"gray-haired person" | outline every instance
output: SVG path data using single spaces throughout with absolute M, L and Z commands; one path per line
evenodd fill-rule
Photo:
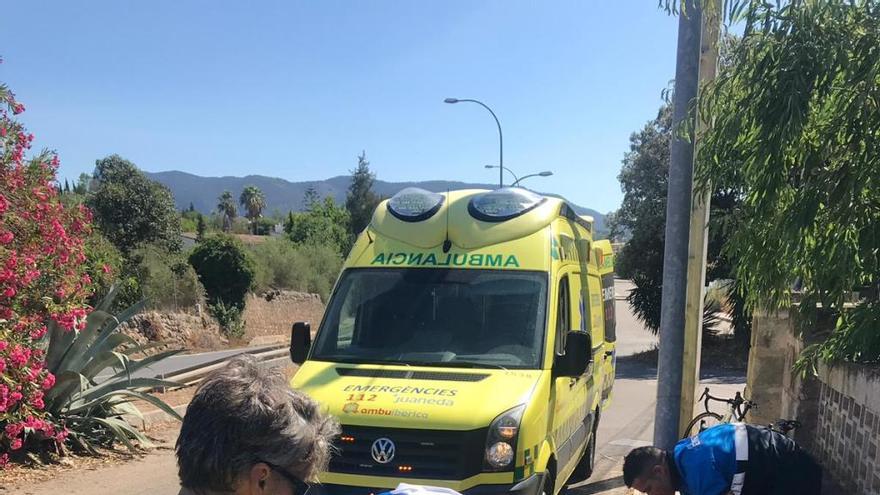
M 176 446 L 181 488 L 180 495 L 205 495 L 224 494 L 247 495 L 304 495 L 309 485 L 326 466 L 332 449 L 331 440 L 339 431 L 338 424 L 330 417 L 321 412 L 317 403 L 304 394 L 290 389 L 280 371 L 261 369 L 252 357 L 237 357 L 207 377 L 198 388 L 187 409 Z

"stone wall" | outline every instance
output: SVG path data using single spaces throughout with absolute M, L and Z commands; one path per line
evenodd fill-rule
M 317 294 L 288 291 L 276 291 L 259 296 L 250 293 L 247 297 L 243 319 L 245 323 L 245 336 L 230 343 L 224 336 L 217 323 L 204 308 L 198 307 L 189 312 L 182 311 L 170 312 L 150 311 L 136 315 L 128 322 L 123 325 L 123 332 L 135 339 L 139 343 L 158 343 L 163 344 L 156 349 L 181 348 L 193 351 L 217 350 L 231 346 L 254 345 L 263 345 L 289 341 L 292 324 L 297 321 L 311 321 L 313 331 L 317 329 L 324 312 L 324 306 Z
M 794 313 L 780 312 L 773 314 L 756 314 L 753 319 L 752 338 L 749 361 L 746 396 L 757 402 L 759 407 L 750 411 L 748 421 L 755 424 L 768 424 L 778 419 L 796 419 L 803 424 L 793 434 L 795 440 L 813 454 L 832 478 L 844 488 L 840 490 L 824 493 L 855 495 L 880 495 L 880 387 L 880 369 L 844 364 L 832 366 L 820 365 L 818 376 L 804 376 L 793 370 L 793 366 L 804 347 L 815 342 L 822 333 L 817 329 L 799 332 Z
M 228 343 L 226 338 L 222 334 L 216 321 L 204 312 L 199 313 L 148 311 L 134 316 L 121 327 L 122 332 L 131 337 L 139 344 L 158 343 L 163 344 L 152 352 L 168 349 L 207 350 L 214 350 L 226 347 Z
M 785 310 L 774 313 L 755 313 L 753 320 L 745 396 L 756 402 L 758 407 L 750 411 L 747 419 L 750 423 L 767 425 L 779 419 L 796 419 L 802 423 L 802 427 L 794 432 L 793 437 L 806 448 L 812 449 L 814 440 L 812 433 L 817 427 L 817 407 L 819 384 L 814 376 L 804 376 L 791 370 L 805 345 L 804 337 L 795 329 L 795 316 Z M 807 338 L 807 344 L 814 340 Z
M 292 291 L 275 291 L 263 295 L 251 294 L 247 296 L 246 305 L 243 317 L 246 329 L 245 340 L 250 341 L 255 338 L 280 335 L 289 338 L 292 324 L 298 321 L 309 321 L 315 331 L 323 316 L 324 306 L 319 295 Z
M 843 486 L 846 493 L 880 495 L 880 397 L 880 369 L 844 364 L 832 368 L 821 366 L 819 372 L 821 383 L 818 407 L 818 419 L 819 427 L 816 432 L 815 453 Z

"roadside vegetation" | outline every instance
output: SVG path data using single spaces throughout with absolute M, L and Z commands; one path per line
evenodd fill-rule
M 805 349 L 797 366 L 804 371 L 814 371 L 818 361 L 880 364 L 880 249 L 880 145 L 880 56 L 880 4 L 874 1 L 827 0 L 820 2 L 725 2 L 725 21 L 743 35 L 723 39 L 718 77 L 704 89 L 698 108 L 713 124 L 700 138 L 694 178 L 700 191 L 711 191 L 712 205 L 709 233 L 707 280 L 728 279 L 721 305 L 732 313 L 738 342 L 748 343 L 750 312 L 796 309 L 801 330 L 812 332 L 819 342 Z M 612 237 L 626 243 L 618 259 L 618 274 L 634 279 L 637 289 L 628 298 L 636 313 L 652 330 L 658 329 L 669 139 L 672 132 L 668 108 L 662 107 L 657 118 L 633 136 L 619 179 L 625 195 L 622 207 L 610 217 Z M 660 2 L 675 13 L 679 2 Z
M 672 135 L 671 107 L 663 104 L 655 118 L 630 137 L 630 151 L 625 154 L 619 178 L 624 197 L 621 207 L 608 219 L 612 240 L 627 240 L 614 263 L 617 276 L 633 280 L 634 288 L 626 298 L 639 320 L 655 335 L 660 327 L 667 185 L 669 162 L 669 146 Z M 722 249 L 729 236 L 724 224 L 725 217 L 738 206 L 740 199 L 736 194 L 718 192 L 712 196 L 707 259 L 706 285 L 714 281 L 716 286 L 704 299 L 703 332 L 706 342 L 716 336 L 721 316 L 729 316 L 734 330 L 733 341 L 741 362 L 745 363 L 750 337 L 751 317 L 745 306 L 741 293 L 737 290 L 731 264 Z
M 828 0 L 820 2 L 750 3 L 734 2 L 731 21 L 743 24 L 743 40 L 735 45 L 700 105 L 714 122 L 702 140 L 695 177 L 702 188 L 736 192 L 742 201 L 726 220 L 729 237 L 722 253 L 733 261 L 740 292 L 750 308 L 773 310 L 797 303 L 801 328 L 815 328 L 827 323 L 825 340 L 805 350 L 800 365 L 806 371 L 819 360 L 880 363 L 880 276 L 880 145 L 880 56 L 880 3 Z
M 72 451 L 93 452 L 96 446 L 111 446 L 120 442 L 132 448 L 146 440 L 122 416 L 131 411 L 130 400 L 135 397 L 165 408 L 162 403 L 142 391 L 158 383 L 129 379 L 129 372 L 170 355 L 165 352 L 137 362 L 129 355 L 143 350 L 117 331 L 119 322 L 140 308 L 136 307 L 114 318 L 108 308 L 117 290 L 111 286 L 115 267 L 123 265 L 120 246 L 131 248 L 132 232 L 124 228 L 108 228 L 99 234 L 93 226 L 93 210 L 80 198 L 63 198 L 55 183 L 58 157 L 48 151 L 27 157 L 33 138 L 14 117 L 24 111 L 24 107 L 5 86 L 0 85 L 0 260 L 0 416 L 0 468 L 11 462 L 40 462 Z M 100 293 L 107 292 L 95 309 L 91 304 Z M 159 240 L 155 231 L 147 234 L 150 241 Z
M 140 415 L 133 402 L 147 403 L 177 418 L 173 410 L 148 392 L 155 388 L 175 385 L 160 380 L 130 377 L 136 370 L 172 355 L 181 349 L 156 353 L 150 344 L 140 345 L 120 331 L 125 322 L 142 310 L 181 311 L 208 310 L 229 338 L 242 336 L 246 323 L 242 318 L 248 292 L 270 295 L 284 289 L 316 293 L 326 300 L 346 254 L 380 199 L 371 191 L 374 177 L 362 152 L 344 206 L 311 191 L 302 211 L 266 215 L 267 201 L 263 191 L 249 185 L 236 197 L 229 190 L 220 195 L 215 212 L 199 212 L 193 206 L 177 212 L 170 190 L 146 177 L 133 162 L 115 154 L 97 160 L 93 174 L 84 174 L 74 183 L 57 183 L 58 158 L 48 151 L 28 156 L 33 138 L 15 118 L 25 108 L 4 85 L 0 87 L 0 340 L 0 469 L 10 462 L 41 463 L 69 453 L 97 454 L 121 445 L 135 451 L 150 444 L 146 436 L 128 421 Z

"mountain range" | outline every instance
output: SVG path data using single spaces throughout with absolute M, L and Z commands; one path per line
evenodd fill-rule
M 148 177 L 168 187 L 173 195 L 178 209 L 186 209 L 192 204 L 195 209 L 206 214 L 214 211 L 218 202 L 218 197 L 226 190 L 231 191 L 236 200 L 245 186 L 252 185 L 258 187 L 265 195 L 267 206 L 265 210 L 269 214 L 276 212 L 299 211 L 303 209 L 303 198 L 310 187 L 315 189 L 321 197 L 332 196 L 337 203 L 344 204 L 351 176 L 339 176 L 319 181 L 292 182 L 282 179 L 256 175 L 241 177 L 203 177 L 180 171 L 153 172 L 145 172 Z M 495 185 L 438 180 L 417 182 L 390 182 L 375 180 L 373 187 L 375 193 L 386 198 L 407 187 L 418 187 L 434 192 L 463 189 L 494 189 Z M 604 215 L 592 209 L 570 203 L 577 213 L 594 216 L 596 231 L 604 230 Z M 558 196 L 553 194 L 541 193 L 550 196 Z

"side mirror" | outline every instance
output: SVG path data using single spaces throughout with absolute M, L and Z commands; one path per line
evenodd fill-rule
M 556 356 L 553 368 L 553 374 L 557 377 L 578 377 L 583 375 L 586 371 L 589 364 L 592 360 L 592 348 L 591 337 L 589 333 L 578 331 L 571 331 L 566 335 L 565 354 L 561 356 Z
M 293 324 L 291 333 L 290 356 L 293 363 L 301 364 L 307 359 L 311 344 L 311 334 L 310 323 L 306 322 L 297 322 Z

